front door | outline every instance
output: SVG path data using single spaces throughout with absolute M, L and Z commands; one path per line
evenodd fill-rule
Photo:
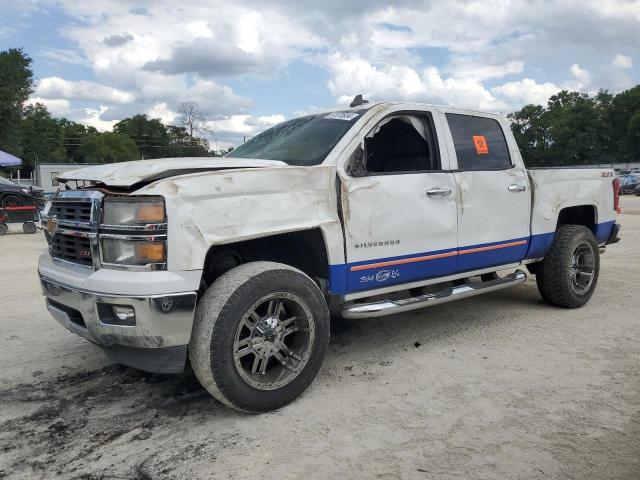
M 443 116 L 448 125 L 457 162 L 455 176 L 459 191 L 458 212 L 458 242 L 459 248 L 456 271 L 463 272 L 521 262 L 527 251 L 530 232 L 530 204 L 531 200 L 527 173 L 519 157 L 517 146 L 508 144 L 503 130 L 509 127 L 502 119 L 478 116 L 446 110 Z
M 444 134 L 429 110 L 417 112 L 395 112 L 382 119 L 365 137 L 361 147 L 365 153 L 355 152 L 351 159 L 366 158 L 366 164 L 354 174 L 346 174 L 342 179 L 341 203 L 344 223 L 347 261 L 346 270 L 346 293 L 379 288 L 452 274 L 455 270 L 457 241 L 456 190 L 454 175 L 449 171 L 447 151 L 441 148 L 438 139 Z

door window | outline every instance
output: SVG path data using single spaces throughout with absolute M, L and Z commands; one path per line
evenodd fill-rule
M 350 163 L 350 172 L 355 176 L 421 172 L 440 170 L 440 162 L 436 147 L 435 135 L 430 116 L 410 114 L 399 114 L 383 119 L 366 137 L 364 143 L 364 153 L 361 147 L 353 156 Z
M 490 118 L 447 113 L 446 117 L 453 139 L 459 170 L 494 170 L 510 168 L 512 165 L 506 140 L 500 124 L 495 120 Z

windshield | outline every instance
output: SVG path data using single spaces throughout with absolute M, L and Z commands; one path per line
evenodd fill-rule
M 273 127 L 252 138 L 230 152 L 227 156 L 232 157 L 261 159 L 282 161 L 291 165 L 316 165 L 322 162 L 343 136 L 366 110 L 357 111 L 342 111 L 306 116 L 284 122 Z
M 5 178 L 0 176 L 0 184 L 7 185 L 16 186 L 16 184 Z

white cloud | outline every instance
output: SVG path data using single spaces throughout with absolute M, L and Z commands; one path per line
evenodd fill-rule
M 111 87 L 88 81 L 72 81 L 57 77 L 46 77 L 41 80 L 36 87 L 35 92 L 37 96 L 48 99 L 58 99 L 62 98 L 70 100 L 89 100 L 98 102 L 127 103 L 134 101 L 135 97 L 132 93 L 124 91 Z
M 337 53 L 329 59 L 328 65 L 334 76 L 328 83 L 328 88 L 341 104 L 348 104 L 355 95 L 361 93 L 372 100 L 402 100 L 450 105 L 487 110 L 502 110 L 506 106 L 496 99 L 478 80 L 471 78 L 443 77 L 439 69 L 435 67 L 430 67 L 420 71 L 408 66 L 375 66 L 366 60 L 356 57 L 345 57 Z
M 633 62 L 631 57 L 620 54 L 617 54 L 614 58 L 611 64 L 615 67 L 624 69 L 628 69 L 633 67 Z
M 170 110 L 165 102 L 155 103 L 147 112 L 147 115 L 151 118 L 159 118 L 163 123 L 168 124 L 172 124 L 178 115 L 178 113 L 174 111 Z
M 117 121 L 116 120 L 108 121 L 102 120 L 101 117 L 105 112 L 109 110 L 109 106 L 101 105 L 97 108 L 88 108 L 84 109 L 84 115 L 77 119 L 79 122 L 89 126 L 95 127 L 99 131 L 106 131 L 111 130 Z
M 217 134 L 224 134 L 224 133 L 240 135 L 252 136 L 268 128 L 284 121 L 285 117 L 280 113 L 275 115 L 254 117 L 250 115 L 233 115 L 229 117 L 218 120 L 207 122 L 208 127 L 212 128 Z
M 38 103 L 45 105 L 47 109 L 52 115 L 57 116 L 64 116 L 71 112 L 71 105 L 69 100 L 65 99 L 48 99 L 39 97 L 35 97 L 31 96 L 28 101 L 29 104 L 34 105 Z
M 545 105 L 549 97 L 561 90 L 561 87 L 549 82 L 546 82 L 541 84 L 530 78 L 526 78 L 520 81 L 508 82 L 502 85 L 492 88 L 491 91 L 498 96 L 504 98 L 514 109 L 525 104 L 534 104 Z
M 591 81 L 591 74 L 587 71 L 583 69 L 577 64 L 573 64 L 570 68 L 570 71 L 574 78 L 580 82 L 578 88 L 579 89 L 584 86 L 588 85 Z

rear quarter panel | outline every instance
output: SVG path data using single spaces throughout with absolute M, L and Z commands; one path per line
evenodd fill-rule
M 599 243 L 603 243 L 607 239 L 614 222 L 616 214 L 613 203 L 613 170 L 606 168 L 561 168 L 559 169 L 539 169 L 529 170 L 533 193 L 531 226 L 532 240 L 531 251 L 528 257 L 533 258 L 544 254 L 544 245 L 549 244 L 556 229 L 559 214 L 565 208 L 577 206 L 593 206 L 595 210 L 595 234 Z M 536 251 L 537 245 L 540 250 Z

